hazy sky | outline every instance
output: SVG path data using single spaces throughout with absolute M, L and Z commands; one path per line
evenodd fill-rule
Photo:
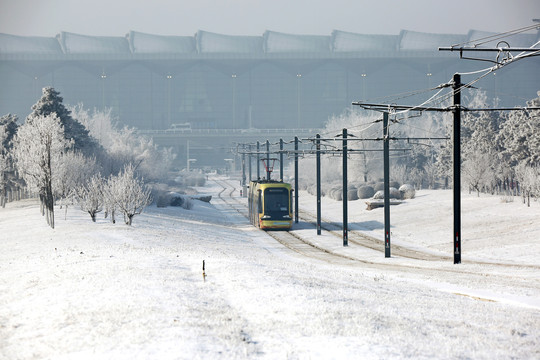
M 425 32 L 465 34 L 471 29 L 499 32 L 532 25 L 532 18 L 540 18 L 540 0 L 350 0 L 0 0 L 0 33 L 30 36 L 54 36 L 62 31 L 101 36 L 123 36 L 131 30 L 155 34 L 189 36 L 200 30 L 233 35 L 261 35 L 267 30 L 298 34 L 329 35 L 333 29 L 368 34 L 399 34 L 401 29 Z

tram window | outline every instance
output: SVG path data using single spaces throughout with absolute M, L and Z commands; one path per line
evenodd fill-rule
M 258 190 L 258 197 L 257 195 L 258 203 L 258 213 L 262 213 L 263 212 L 262 209 L 262 203 L 261 190 Z
M 278 212 L 288 212 L 289 208 L 289 196 L 288 192 L 286 188 L 270 188 L 265 190 L 265 212 L 273 213 Z

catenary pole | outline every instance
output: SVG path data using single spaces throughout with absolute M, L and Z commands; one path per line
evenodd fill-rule
M 257 150 L 257 157 L 256 155 L 257 163 L 257 180 L 260 180 L 260 143 L 258 140 L 256 144 Z
M 347 144 L 347 130 L 345 127 L 342 134 L 343 148 L 342 160 L 343 174 L 343 192 L 342 196 L 343 206 L 343 245 L 344 247 L 348 246 L 348 196 L 347 179 L 348 175 L 347 170 L 347 153 L 348 149 Z
M 266 164 L 267 180 L 271 180 L 270 163 L 270 145 L 269 140 L 266 140 Z
M 283 140 L 284 139 L 280 138 L 280 143 L 279 141 L 280 147 L 280 179 L 282 182 L 284 178 L 283 169 Z
M 246 163 L 245 144 L 243 144 L 243 148 L 244 152 L 242 154 L 242 160 L 241 158 L 242 166 L 242 197 L 247 197 L 247 193 L 246 174 Z
M 316 181 L 317 203 L 317 235 L 321 235 L 321 170 L 320 147 L 320 134 L 316 134 Z
M 249 155 L 248 156 L 248 162 L 249 182 L 253 181 L 252 180 L 252 158 L 251 149 L 252 145 L 250 143 L 248 146 Z
M 460 170 L 461 162 L 460 126 L 461 118 L 461 92 L 462 88 L 461 79 L 461 75 L 456 73 L 453 77 L 453 100 L 454 104 L 453 115 L 453 202 L 454 224 L 454 247 L 453 251 L 454 255 L 454 264 L 458 264 L 461 263 L 461 183 L 461 174 Z
M 298 190 L 299 192 L 298 186 L 299 188 L 298 183 L 299 179 L 298 178 L 299 174 L 298 167 L 298 138 L 299 137 L 295 136 L 295 158 L 294 162 L 295 170 L 295 176 L 294 174 L 295 180 L 295 223 L 298 223 L 299 219 L 299 210 L 298 197 L 299 197 Z
M 385 245 L 385 258 L 391 257 L 390 228 L 390 201 L 389 178 L 389 135 L 388 116 L 388 112 L 383 112 L 383 149 L 384 182 L 384 211 Z

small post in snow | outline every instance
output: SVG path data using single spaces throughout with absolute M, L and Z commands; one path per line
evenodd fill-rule
M 205 268 L 205 260 L 203 260 L 202 265 L 202 269 L 203 281 L 205 282 L 206 277 Z

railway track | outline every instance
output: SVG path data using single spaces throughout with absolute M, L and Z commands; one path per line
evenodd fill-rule
M 246 206 L 232 196 L 236 189 L 233 185 L 224 180 L 215 180 L 224 189 L 218 194 L 221 199 L 247 218 L 249 218 Z M 348 237 L 349 243 L 381 252 L 384 252 L 384 243 L 380 240 L 353 230 L 349 230 Z M 392 245 L 392 253 L 396 256 L 420 260 L 446 260 L 450 261 L 450 257 L 440 256 L 433 254 L 423 253 L 415 250 L 400 246 Z M 286 236 L 276 235 L 280 233 L 268 232 L 269 235 L 286 246 L 293 248 L 293 250 L 305 247 L 298 244 L 288 246 L 288 242 L 283 238 L 290 236 L 297 238 L 299 242 L 310 245 L 307 246 L 318 248 L 318 250 L 351 260 L 364 261 L 343 255 L 334 253 L 313 244 L 301 238 L 292 231 Z M 342 225 L 323 219 L 321 226 L 322 229 L 339 238 L 342 238 Z M 300 217 L 302 220 L 316 228 L 316 216 L 304 211 L 300 211 Z M 227 192 L 227 188 L 230 190 L 224 199 L 223 194 Z
M 268 231 L 265 233 L 286 247 L 300 254 L 323 261 L 335 264 L 350 265 L 360 262 L 365 262 L 361 260 L 332 252 L 317 246 L 307 241 L 290 231 Z M 250 219 L 246 205 L 236 199 L 232 195 L 237 189 L 225 180 L 214 180 L 217 184 L 223 188 L 218 194 L 218 197 L 228 206 L 236 210 L 236 211 L 247 219 Z M 232 186 L 232 190 L 229 188 Z
M 392 244 L 392 254 L 402 257 L 419 260 L 434 261 L 450 261 L 451 257 L 447 256 L 428 253 L 423 252 L 398 245 Z M 384 253 L 384 242 L 381 240 L 371 236 L 362 233 L 358 231 L 349 229 L 348 234 L 348 240 L 349 244 L 354 244 Z M 323 218 L 321 220 L 321 228 L 338 238 L 343 238 L 342 225 Z M 316 215 L 300 210 L 299 218 L 316 226 Z
M 294 231 L 284 232 L 280 231 L 276 232 L 272 231 L 266 233 L 285 246 L 297 252 L 307 256 L 324 258 L 328 261 L 335 262 L 335 259 L 327 259 L 330 254 L 334 258 L 338 258 L 345 263 L 356 262 L 368 264 L 378 264 L 366 260 L 334 252 L 312 243 L 309 241 L 300 237 Z M 424 252 L 398 245 L 392 244 L 392 256 L 424 261 L 436 261 L 451 262 L 453 257 Z M 351 245 L 369 249 L 384 253 L 384 242 L 381 240 L 358 231 L 349 229 L 348 235 L 349 247 Z M 214 180 L 224 189 L 219 193 L 220 199 L 248 219 L 249 217 L 246 205 L 233 196 L 234 192 L 237 191 L 236 187 L 225 180 Z M 498 267 L 511 267 L 529 269 L 540 270 L 540 265 L 501 263 L 485 261 L 471 261 L 467 260 L 468 264 L 486 265 Z M 321 224 L 321 229 L 338 238 L 342 239 L 342 224 L 331 221 L 327 219 L 322 219 Z M 300 210 L 300 217 L 303 221 L 310 224 L 316 229 L 316 215 Z M 320 256 L 314 254 L 325 254 Z
M 386 275 L 394 274 L 402 280 L 410 278 L 413 283 L 424 282 L 437 289 L 443 284 L 442 289 L 447 287 L 460 290 L 441 290 L 483 301 L 500 301 L 510 295 L 510 300 L 515 296 L 519 297 L 525 294 L 540 294 L 539 266 L 530 265 L 508 264 L 478 261 L 469 261 L 460 266 L 452 266 L 449 257 L 436 256 L 393 245 L 392 250 L 394 257 L 406 257 L 413 260 L 395 262 L 382 259 L 365 259 L 363 255 L 358 255 L 357 249 L 366 248 L 384 252 L 382 241 L 362 234 L 356 231 L 349 232 L 349 247 L 341 254 L 313 243 L 308 239 L 301 237 L 299 233 L 293 231 L 269 231 L 265 233 L 287 248 L 305 257 L 318 260 L 325 263 L 345 267 L 353 267 L 374 270 L 376 279 L 384 279 Z M 219 193 L 219 198 L 225 205 L 235 210 L 247 219 L 248 213 L 245 201 L 241 201 L 233 195 L 236 190 L 234 185 L 225 180 L 213 180 L 223 188 Z M 324 226 L 326 232 L 342 238 L 341 224 L 327 222 Z M 490 289 L 489 293 L 502 295 L 478 295 L 476 290 L 485 288 L 486 286 Z M 310 223 L 314 215 L 304 212 L 302 218 Z M 526 299 L 523 306 L 530 306 Z M 316 227 L 312 224 L 314 232 Z

